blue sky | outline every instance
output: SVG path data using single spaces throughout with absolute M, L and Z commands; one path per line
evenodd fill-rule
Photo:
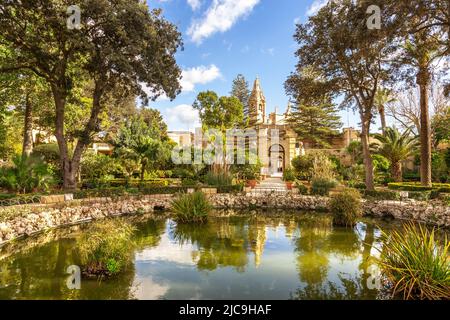
M 184 51 L 179 52 L 176 57 L 178 64 L 183 70 L 183 78 L 181 82 L 184 91 L 173 101 L 162 98 L 150 104 L 150 107 L 159 109 L 168 125 L 170 130 L 192 130 L 198 126 L 198 117 L 191 106 L 200 91 L 212 90 L 221 95 L 228 95 L 231 89 L 232 80 L 241 72 L 252 86 L 254 79 L 259 75 L 267 102 L 267 112 L 272 112 L 277 105 L 283 113 L 289 100 L 284 91 L 284 81 L 295 68 L 296 60 L 294 54 L 296 47 L 293 37 L 296 22 L 303 22 L 307 20 L 307 16 L 319 8 L 325 1 L 321 0 L 147 0 L 150 8 L 162 8 L 165 18 L 178 26 L 184 40 Z M 358 118 L 350 111 L 350 117 L 344 110 L 341 114 L 346 127 L 349 119 L 352 126 L 357 127 Z

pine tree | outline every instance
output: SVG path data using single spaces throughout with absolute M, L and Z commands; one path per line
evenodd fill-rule
M 309 142 L 313 148 L 325 148 L 330 146 L 329 139 L 335 135 L 341 126 L 340 117 L 337 113 L 337 109 L 330 101 L 308 102 L 305 101 L 294 107 L 289 119 L 300 139 L 306 142 Z
M 238 74 L 236 78 L 233 80 L 232 89 L 230 93 L 230 95 L 235 97 L 239 99 L 243 106 L 244 118 L 245 123 L 249 122 L 248 121 L 249 115 L 249 110 L 248 101 L 250 96 L 250 92 L 248 83 L 245 78 L 242 74 Z

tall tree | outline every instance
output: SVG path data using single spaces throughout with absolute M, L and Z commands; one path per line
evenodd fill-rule
M 193 108 L 199 111 L 199 114 L 203 129 L 217 129 L 223 134 L 222 141 L 222 154 L 226 157 L 232 155 L 227 155 L 225 146 L 227 142 L 226 137 L 226 130 L 239 127 L 243 122 L 243 106 L 239 99 L 233 96 L 228 98 L 224 96 L 220 97 L 213 91 L 207 91 L 199 93 L 196 100 L 193 104 Z M 225 163 L 224 159 L 215 159 L 219 162 L 223 161 L 223 163 L 216 163 L 212 166 L 212 170 L 216 173 L 220 171 L 228 171 L 229 165 Z
M 163 141 L 167 141 L 168 139 L 167 129 L 167 125 L 164 121 L 162 116 L 159 110 L 148 108 L 142 108 L 139 112 L 140 117 L 144 120 L 150 131 L 152 136 L 159 139 Z
M 450 53 L 450 48 L 448 44 L 450 31 L 449 26 L 450 2 L 438 0 L 421 0 L 403 1 L 385 0 L 387 5 L 385 7 L 385 17 L 393 17 L 389 28 L 400 39 L 400 43 L 405 43 L 401 48 L 396 60 L 396 69 L 405 72 L 399 72 L 401 77 L 410 82 L 414 79 L 419 88 L 420 98 L 420 138 L 421 146 L 420 163 L 421 183 L 425 186 L 431 186 L 432 181 L 431 166 L 431 154 L 432 150 L 429 108 L 429 90 L 433 74 L 432 67 L 436 60 Z
M 343 100 L 341 107 L 351 106 L 358 110 L 361 122 L 361 138 L 365 170 L 365 180 L 367 189 L 374 190 L 374 181 L 373 164 L 369 148 L 369 138 L 370 126 L 374 116 L 374 98 L 379 85 L 388 77 L 384 69 L 383 59 L 388 55 L 389 50 L 381 30 L 368 30 L 366 23 L 366 7 L 348 0 L 330 2 L 315 15 L 310 17 L 307 23 L 298 25 L 294 38 L 300 46 L 296 53 L 299 60 L 296 72 L 291 75 L 286 82 L 287 92 L 296 92 L 300 95 L 306 95 L 310 93 L 317 95 L 328 94 L 334 98 L 342 94 Z M 302 73 L 306 66 L 313 67 L 323 79 L 323 84 L 318 88 L 314 83 L 313 87 L 303 80 Z
M 289 121 L 293 125 L 298 137 L 305 142 L 309 142 L 313 148 L 325 148 L 330 147 L 330 141 L 332 137 L 337 135 L 338 131 L 342 125 L 335 106 L 331 101 L 325 101 L 321 102 L 315 102 L 307 104 L 301 104 L 293 108 L 293 111 L 290 116 Z
M 28 156 L 32 153 L 33 147 L 33 133 L 35 116 L 38 109 L 48 108 L 51 103 L 51 94 L 49 89 L 44 80 L 28 70 L 16 70 L 16 71 L 0 75 L 0 83 L 2 87 L 0 102 L 3 106 L 7 106 L 15 111 L 14 114 L 23 120 L 22 133 L 22 156 Z M 4 61 L 7 57 L 9 58 L 14 54 L 7 48 L 0 44 L 0 61 Z
M 395 101 L 395 99 L 393 98 L 391 90 L 390 90 L 386 88 L 379 88 L 375 96 L 374 102 L 379 114 L 381 123 L 381 126 L 383 134 L 385 133 L 387 125 L 386 122 L 386 106 L 391 103 Z
M 299 82 L 308 83 L 310 90 L 316 90 L 316 94 L 308 95 L 298 95 L 298 92 L 289 92 L 293 95 L 296 104 L 293 108 L 288 118 L 299 138 L 308 143 L 314 148 L 325 148 L 330 146 L 329 139 L 336 135 L 342 124 L 336 106 L 332 103 L 331 96 L 327 94 L 317 94 L 320 90 L 323 83 L 320 79 L 319 75 L 310 68 L 305 68 L 296 80 Z
M 395 101 L 392 103 L 387 105 L 387 114 L 393 118 L 404 130 L 411 129 L 414 134 L 419 135 L 421 130 L 420 119 L 421 109 L 420 111 L 419 97 L 420 99 L 418 87 L 415 87 L 404 92 L 400 92 L 395 95 Z M 449 126 L 445 121 L 448 108 L 450 105 L 450 99 L 444 95 L 444 84 L 437 82 L 433 82 L 430 89 L 429 112 L 431 123 L 431 128 L 432 146 L 434 150 L 442 139 L 442 129 Z
M 248 83 L 244 76 L 242 74 L 238 74 L 236 78 L 233 80 L 232 89 L 230 93 L 230 95 L 235 97 L 239 99 L 243 106 L 244 122 L 248 123 L 249 115 L 250 113 L 248 104 L 250 95 L 251 94 Z
M 233 96 L 228 98 L 224 96 L 220 97 L 213 91 L 207 91 L 199 93 L 196 100 L 193 105 L 194 109 L 198 110 L 201 121 L 204 128 L 210 128 L 219 129 L 222 133 L 229 129 L 239 126 L 243 120 L 243 106 L 239 99 Z
M 148 6 L 140 0 L 127 0 L 105 1 L 83 0 L 78 2 L 82 14 L 80 28 L 68 28 L 66 12 L 73 3 L 69 0 L 22 0 L 3 3 L 0 7 L 0 42 L 15 52 L 12 58 L 0 62 L 0 72 L 8 72 L 20 69 L 27 69 L 46 80 L 51 89 L 55 105 L 55 135 L 59 145 L 64 189 L 72 189 L 76 188 L 76 179 L 82 154 L 98 128 L 99 115 L 104 109 L 105 96 L 115 91 L 133 93 L 147 99 L 148 95 L 142 90 L 142 83 L 150 89 L 150 98 L 154 99 L 163 93 L 173 99 L 180 91 L 179 79 L 182 73 L 176 63 L 174 56 L 181 44 L 181 37 L 175 26 L 164 19 L 160 10 L 149 11 Z M 78 137 L 73 152 L 70 152 L 65 133 L 65 122 L 67 99 L 76 81 L 85 78 L 92 79 L 90 115 Z

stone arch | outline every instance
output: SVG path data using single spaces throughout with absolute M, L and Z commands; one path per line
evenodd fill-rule
M 284 147 L 280 144 L 275 144 L 269 147 L 269 169 L 271 173 L 271 174 L 275 174 L 282 175 L 285 170 L 286 166 L 286 155 Z M 276 161 L 275 164 L 271 162 Z M 274 159 L 271 158 L 273 157 Z

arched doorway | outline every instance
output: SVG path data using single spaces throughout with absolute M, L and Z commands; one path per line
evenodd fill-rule
M 272 176 L 282 176 L 285 169 L 285 151 L 282 145 L 278 144 L 276 145 L 272 145 L 269 149 L 269 170 Z

